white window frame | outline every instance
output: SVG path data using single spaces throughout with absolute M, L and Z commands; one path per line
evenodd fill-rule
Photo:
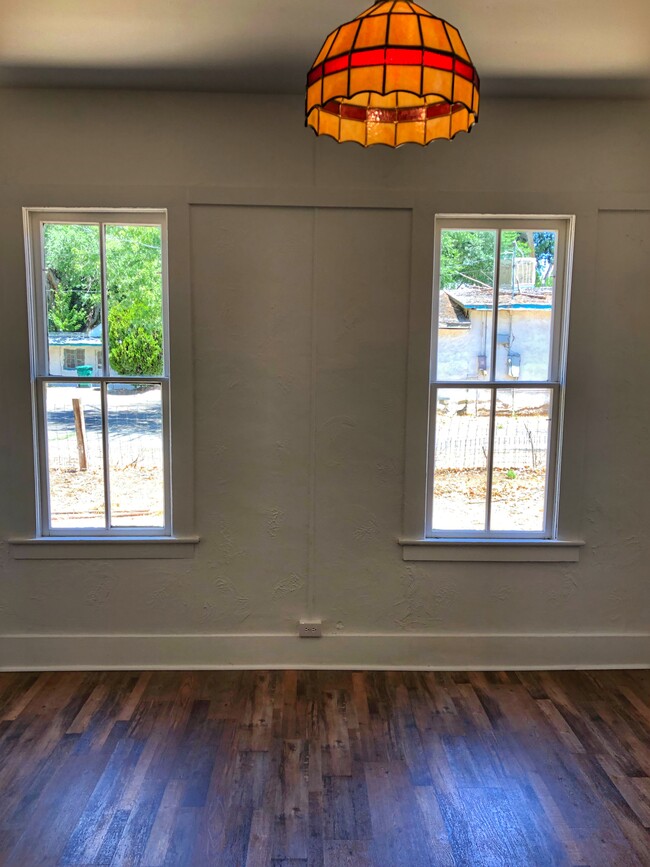
M 574 217 L 457 214 L 436 216 L 434 234 L 434 256 L 433 295 L 429 365 L 429 393 L 426 480 L 425 531 L 423 540 L 403 540 L 404 544 L 433 543 L 491 543 L 559 542 L 558 533 L 559 494 L 562 434 L 565 396 L 571 269 L 574 227 Z M 551 329 L 549 372 L 548 379 L 539 381 L 511 380 L 496 380 L 494 362 L 488 379 L 444 381 L 436 379 L 437 354 L 439 331 L 438 324 L 441 232 L 445 229 L 496 230 L 495 271 L 495 287 L 500 259 L 501 230 L 521 229 L 557 231 L 556 271 Z M 491 505 L 492 467 L 496 407 L 495 392 L 500 389 L 549 389 L 552 395 L 551 408 L 551 426 L 547 458 L 546 497 L 543 529 L 537 532 L 518 531 L 460 530 L 445 531 L 432 529 L 436 394 L 440 388 L 481 388 L 492 392 L 490 415 L 486 515 L 489 520 Z M 498 291 L 494 291 L 490 357 L 495 360 L 498 328 Z M 411 552 L 415 559 L 428 559 L 423 553 Z
M 31 374 L 36 468 L 37 536 L 44 539 L 115 539 L 135 537 L 172 537 L 172 508 L 170 392 L 169 277 L 168 260 L 167 209 L 46 209 L 25 209 L 26 245 Z M 84 381 L 100 383 L 101 392 L 104 468 L 105 528 L 70 527 L 58 528 L 51 526 L 48 467 L 45 394 L 48 383 L 80 383 L 78 376 L 50 374 L 47 320 L 47 301 L 43 281 L 44 265 L 43 224 L 52 222 L 97 224 L 99 228 L 101 257 L 103 360 L 102 372 Z M 160 225 L 162 246 L 163 317 L 163 373 L 159 376 L 103 376 L 108 369 L 107 299 L 104 225 Z M 109 451 L 107 416 L 107 402 L 108 384 L 124 384 L 128 382 L 150 383 L 161 387 L 165 525 L 153 527 L 111 527 L 110 501 L 110 475 L 107 458 Z

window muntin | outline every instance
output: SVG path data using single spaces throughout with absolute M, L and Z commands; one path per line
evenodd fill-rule
M 39 522 L 41 535 L 170 535 L 171 517 L 166 240 L 166 215 L 162 212 L 107 211 L 98 213 L 34 211 L 29 212 L 28 233 L 31 267 L 31 333 L 39 491 Z M 66 369 L 60 342 L 84 343 L 84 364 Z
M 558 476 L 560 418 L 563 398 L 566 297 L 564 274 L 570 219 L 460 217 L 436 219 L 436 229 L 430 401 L 426 531 L 429 538 L 484 537 L 518 537 L 553 538 L 556 534 L 556 492 Z

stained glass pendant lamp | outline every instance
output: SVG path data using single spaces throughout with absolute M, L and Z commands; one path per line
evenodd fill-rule
M 479 78 L 457 29 L 410 0 L 381 0 L 352 20 L 343 24 L 328 36 L 307 76 L 306 125 L 312 127 L 317 135 L 327 135 L 339 141 L 354 141 L 366 147 L 379 144 L 397 147 L 408 142 L 425 145 L 436 139 L 452 139 L 461 131 L 469 132 L 478 119 L 479 99 Z

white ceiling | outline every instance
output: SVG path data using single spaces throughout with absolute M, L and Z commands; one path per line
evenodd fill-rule
M 0 0 L 0 84 L 32 86 L 104 86 L 208 89 L 241 92 L 301 92 L 307 70 L 327 33 L 371 4 L 369 0 L 109 0 Z M 635 96 L 650 94 L 650 0 L 422 0 L 424 6 L 459 27 L 481 77 L 484 91 L 505 94 Z

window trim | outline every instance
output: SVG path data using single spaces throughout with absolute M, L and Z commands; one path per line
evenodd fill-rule
M 477 538 L 415 539 L 401 538 L 397 541 L 402 547 L 402 557 L 404 561 L 438 561 L 461 562 L 477 561 L 496 562 L 579 562 L 580 552 L 585 543 L 577 540 L 541 539 L 524 538 L 520 539 L 506 538 Z
M 13 559 L 28 560 L 43 560 L 60 559 L 64 560 L 87 559 L 190 559 L 194 556 L 195 546 L 200 540 L 198 536 L 152 536 L 48 536 L 9 539 L 9 552 Z
M 27 282 L 29 343 L 31 380 L 36 499 L 36 537 L 21 542 L 83 540 L 94 543 L 126 541 L 146 538 L 173 539 L 170 367 L 171 345 L 169 323 L 170 316 L 168 242 L 168 212 L 166 208 L 23 208 Z M 47 301 L 43 284 L 43 225 L 47 222 L 85 222 L 98 224 L 101 250 L 102 318 L 103 359 L 108 360 L 107 305 L 105 271 L 105 244 L 104 225 L 161 225 L 161 241 L 163 334 L 163 373 L 158 377 L 119 377 L 102 375 L 104 369 L 86 381 L 100 383 L 103 421 L 107 418 L 107 386 L 112 383 L 139 382 L 160 385 L 161 391 L 164 498 L 165 517 L 163 526 L 137 527 L 110 527 L 110 481 L 108 468 L 104 465 L 104 482 L 106 526 L 58 528 L 51 526 L 49 487 L 47 476 L 48 461 L 45 404 L 45 393 L 48 383 L 79 383 L 79 378 L 72 375 L 52 375 L 49 371 L 49 347 L 47 337 Z M 108 427 L 104 422 L 102 427 L 103 451 L 107 454 Z
M 428 261 L 434 265 L 429 272 L 430 286 L 427 302 L 429 306 L 426 367 L 427 375 L 425 454 L 417 463 L 424 468 L 424 484 L 417 486 L 423 494 L 419 507 L 410 495 L 417 490 L 413 474 L 415 455 L 407 453 L 407 489 L 405 493 L 405 533 L 398 541 L 403 547 L 403 559 L 478 560 L 482 559 L 519 560 L 526 559 L 522 552 L 526 547 L 531 560 L 565 559 L 577 559 L 581 542 L 559 538 L 559 503 L 570 301 L 575 229 L 575 215 L 521 214 L 438 213 L 428 218 Z M 432 452 L 434 445 L 431 427 L 432 395 L 436 387 L 444 387 L 445 381 L 436 382 L 431 375 L 437 360 L 440 228 L 486 229 L 523 228 L 541 228 L 558 230 L 557 282 L 561 296 L 560 307 L 553 318 L 553 330 L 551 338 L 549 379 L 538 382 L 517 381 L 517 387 L 553 388 L 555 397 L 552 418 L 550 458 L 552 475 L 547 484 L 547 503 L 544 530 L 536 533 L 499 531 L 428 531 L 432 499 Z M 411 308 L 412 337 L 423 349 L 409 354 L 409 377 L 421 378 L 412 366 L 424 361 L 424 341 L 420 342 L 417 325 L 418 310 Z M 423 275 L 425 219 L 422 213 L 413 254 L 423 267 L 415 269 Z M 455 381 L 449 386 L 512 387 L 510 380 L 496 381 L 492 370 L 491 380 Z M 414 438 L 414 426 L 418 417 L 424 421 L 424 400 L 415 414 L 417 404 L 409 400 L 410 412 L 406 441 Z M 415 293 L 414 298 L 424 298 L 420 293 Z M 557 546 L 555 555 L 548 552 Z M 413 534 L 416 525 L 422 529 Z

